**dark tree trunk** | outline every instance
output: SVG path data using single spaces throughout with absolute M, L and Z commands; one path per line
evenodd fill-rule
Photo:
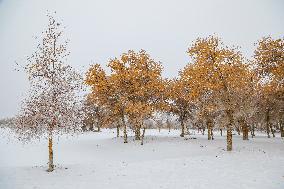
M 241 126 L 242 130 L 243 138 L 243 140 L 248 140 L 248 134 L 249 130 L 247 125 L 244 119 L 241 119 L 239 122 Z
M 124 137 L 124 143 L 128 143 L 127 138 L 127 127 L 125 122 L 124 115 L 122 117 L 123 128 L 124 130 L 123 129 Z
M 117 139 L 119 137 L 119 133 L 120 129 L 119 123 L 116 128 L 117 128 Z
M 184 126 L 185 128 L 184 123 L 184 121 L 181 117 L 180 122 L 181 120 L 181 132 L 180 136 L 183 137 L 184 137 L 185 133 L 185 129 Z
M 211 131 L 208 125 L 206 126 L 208 126 L 207 130 L 208 136 L 208 140 L 211 140 Z
M 284 125 L 282 121 L 280 123 L 280 129 L 281 137 L 284 137 Z
M 214 139 L 213 136 L 213 128 L 212 121 L 210 120 L 207 121 L 208 136 L 208 140 L 213 140 Z
M 94 131 L 94 127 L 92 123 L 89 128 L 89 131 Z
M 255 126 L 253 124 L 251 127 L 251 136 L 252 138 L 255 137 L 254 130 L 255 132 Z
M 143 130 L 141 138 L 141 145 L 143 145 L 145 132 L 145 127 L 143 127 Z
M 267 137 L 270 138 L 270 130 L 269 123 L 267 123 L 266 127 Z
M 87 129 L 85 125 L 81 127 L 83 132 L 87 131 Z
M 273 128 L 273 125 L 272 124 L 268 124 L 270 125 L 270 129 L 273 136 L 274 138 L 275 136 L 275 132 Z

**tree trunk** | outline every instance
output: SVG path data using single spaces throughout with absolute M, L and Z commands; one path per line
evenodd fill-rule
M 220 129 L 220 133 L 222 137 L 222 129 Z
M 117 139 L 119 136 L 119 130 L 120 132 L 119 127 L 121 126 L 117 125 Z
M 233 128 L 229 127 L 227 129 L 227 151 L 232 151 L 232 129 Z
M 48 146 L 49 152 L 49 161 L 48 166 L 49 166 L 47 171 L 50 172 L 52 172 L 54 170 L 53 157 L 53 147 L 52 134 L 49 134 L 48 142 L 49 142 Z
M 249 130 L 247 125 L 245 123 L 245 140 L 249 140 L 248 134 L 249 136 Z
M 171 130 L 171 126 L 169 120 L 167 119 L 166 123 L 168 128 L 168 132 L 172 131 Z
M 180 136 L 183 137 L 184 137 L 185 133 L 183 132 L 185 132 L 184 127 L 184 121 L 185 120 L 181 119 L 181 132 Z
M 269 131 L 270 127 L 270 120 L 269 113 L 269 109 L 267 109 L 266 114 L 266 129 L 268 138 L 270 138 L 270 129 Z
M 272 124 L 268 124 L 270 125 L 270 129 L 274 139 L 275 136 L 275 132 L 273 128 L 273 125 Z
M 266 126 L 267 137 L 270 138 L 270 132 L 269 127 L 269 123 L 267 123 Z
M 89 128 L 89 131 L 94 131 L 94 127 L 92 123 Z
M 255 128 L 253 124 L 251 127 L 251 137 L 253 138 L 255 136 L 254 132 Z
M 241 119 L 240 121 L 241 129 L 242 127 L 243 140 L 248 140 L 248 130 L 249 132 L 248 127 L 244 119 Z
M 211 131 L 209 127 L 209 125 L 207 125 L 208 129 L 207 127 L 208 135 L 208 140 L 211 140 Z
M 282 122 L 280 124 L 280 129 L 281 137 L 284 137 L 284 126 Z
M 101 130 L 100 124 L 98 124 L 97 128 L 99 133 Z
M 206 134 L 205 133 L 205 128 L 203 126 L 202 131 L 202 135 Z
M 137 128 L 134 128 L 134 135 L 135 133 L 134 137 L 135 135 L 135 140 L 138 140 L 138 135 L 137 137 L 138 133 L 137 135 L 138 131 L 137 133 Z
M 190 135 L 189 126 L 184 127 L 186 128 L 186 134 L 189 135 Z
M 85 125 L 81 127 L 83 132 L 86 132 L 87 130 Z
M 208 140 L 213 140 L 213 134 L 212 121 L 210 120 L 211 121 L 207 121 L 208 136 Z
M 124 118 L 124 114 L 122 117 L 123 128 L 124 130 L 123 129 L 124 137 L 124 143 L 128 143 L 127 138 L 127 128 Z
M 229 121 L 229 123 L 227 127 L 227 151 L 232 151 L 232 132 L 233 120 L 234 122 L 232 112 L 231 110 L 227 110 L 227 114 Z
M 145 132 L 145 127 L 143 127 L 143 130 L 141 138 L 141 145 L 143 145 Z
M 135 128 L 135 132 L 134 130 L 135 134 L 135 140 L 140 140 L 141 139 L 140 136 L 140 126 L 137 125 Z
M 245 126 L 245 130 L 244 128 L 245 134 L 244 140 L 249 140 L 248 135 L 249 130 L 246 124 Z

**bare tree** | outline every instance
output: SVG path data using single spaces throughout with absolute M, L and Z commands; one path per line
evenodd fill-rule
M 49 23 L 47 29 L 42 33 L 43 35 L 42 42 L 38 45 L 36 50 L 32 56 L 28 58 L 28 63 L 25 68 L 26 71 L 29 77 L 30 85 L 29 96 L 23 101 L 21 110 L 15 121 L 16 131 L 19 135 L 19 139 L 26 141 L 30 141 L 31 139 L 44 137 L 48 138 L 49 158 L 49 164 L 48 171 L 50 172 L 54 170 L 53 156 L 53 135 L 67 133 L 78 131 L 81 123 L 80 108 L 78 97 L 76 91 L 80 88 L 81 80 L 81 76 L 74 71 L 71 66 L 64 64 L 69 53 L 67 49 L 67 43 L 69 42 L 62 39 L 62 35 L 61 24 L 54 19 L 52 15 L 47 15 L 49 19 Z

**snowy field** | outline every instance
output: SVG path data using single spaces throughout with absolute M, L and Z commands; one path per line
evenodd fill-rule
M 0 189 L 101 189 L 206 189 L 223 189 L 227 188 L 234 189 L 284 189 L 284 140 L 279 137 L 269 139 L 257 132 L 257 137 L 248 141 L 243 141 L 240 136 L 234 135 L 233 152 L 226 152 L 226 138 L 218 133 L 215 134 L 215 140 L 208 141 L 207 136 L 196 133 L 191 136 L 197 138 L 186 140 L 178 136 L 180 131 L 166 131 L 146 130 L 145 144 L 142 146 L 130 136 L 128 144 L 123 144 L 123 138 L 115 138 L 115 130 L 104 130 L 100 133 L 87 133 L 74 137 L 62 138 L 54 144 L 54 150 L 56 169 L 53 173 L 46 172 L 48 154 L 47 141 L 25 145 L 10 139 L 6 131 L 2 129 L 0 140 Z

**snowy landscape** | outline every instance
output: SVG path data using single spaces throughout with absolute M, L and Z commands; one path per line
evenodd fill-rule
M 123 138 L 117 138 L 114 130 L 105 129 L 100 133 L 89 132 L 82 135 L 68 138 L 63 137 L 54 147 L 56 170 L 52 173 L 45 172 L 46 166 L 47 142 L 43 140 L 39 143 L 29 144 L 24 146 L 15 140 L 9 140 L 9 133 L 0 139 L 0 188 L 7 189 L 34 189 L 38 188 L 45 189 L 56 189 L 99 188 L 103 189 L 114 188 L 124 189 L 128 188 L 171 189 L 176 188 L 181 189 L 230 188 L 234 189 L 245 188 L 270 189 L 282 189 L 284 185 L 284 151 L 283 140 L 277 134 L 276 138 L 267 139 L 264 134 L 258 132 L 256 137 L 244 142 L 239 135 L 234 135 L 234 151 L 226 152 L 225 137 L 216 132 L 215 140 L 209 142 L 206 136 L 196 132 L 189 137 L 194 139 L 184 139 L 179 136 L 179 131 L 175 130 L 168 132 L 168 130 L 148 130 L 145 137 L 145 142 L 143 146 L 131 137 L 128 144 L 123 144 Z M 1 129 L 2 133 L 7 131 Z
M 0 189 L 284 189 L 284 24 L 284 0 L 181 0 L 177 1 L 167 0 L 103 0 L 59 0 L 0 0 Z

